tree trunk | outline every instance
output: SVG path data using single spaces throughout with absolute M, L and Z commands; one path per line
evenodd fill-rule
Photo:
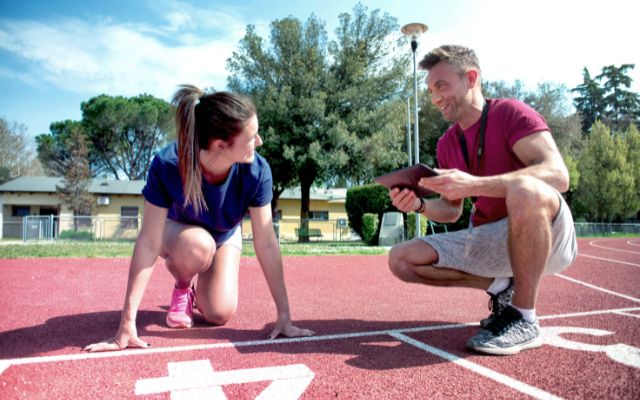
M 300 176 L 301 188 L 301 202 L 300 219 L 299 238 L 299 242 L 309 242 L 309 238 L 308 234 L 309 230 L 309 222 L 310 200 L 310 189 L 314 181 L 314 177 L 310 176 Z

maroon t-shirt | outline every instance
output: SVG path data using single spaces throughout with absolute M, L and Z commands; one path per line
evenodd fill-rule
M 455 168 L 479 176 L 491 176 L 511 172 L 525 167 L 513 151 L 514 144 L 520 139 L 530 134 L 543 131 L 549 131 L 549 127 L 543 117 L 532 108 L 519 100 L 511 99 L 487 99 L 489 106 L 483 151 L 479 167 L 477 153 L 480 123 L 480 119 L 466 130 L 463 131 L 457 122 L 452 125 L 439 140 L 437 146 L 437 156 L 439 167 L 443 169 L 450 169 Z M 477 226 L 487 223 L 496 221 L 507 216 L 506 203 L 504 198 L 479 197 L 475 203 L 476 209 L 473 218 L 473 225 Z M 460 131 L 464 134 L 469 154 L 470 169 L 466 164 L 463 154 L 459 137 Z

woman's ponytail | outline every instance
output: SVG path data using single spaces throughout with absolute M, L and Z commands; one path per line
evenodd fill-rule
M 179 90 L 175 94 L 173 98 L 172 103 L 176 110 L 176 128 L 178 139 L 178 156 L 179 170 L 184 192 L 184 207 L 192 205 L 197 213 L 208 210 L 201 187 L 202 181 L 202 171 L 199 159 L 200 144 L 196 133 L 195 126 L 196 117 L 195 109 L 200 99 L 204 94 L 200 89 L 192 85 L 181 85 Z

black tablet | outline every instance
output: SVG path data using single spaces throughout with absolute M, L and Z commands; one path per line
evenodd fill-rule
M 421 178 L 439 175 L 435 170 L 424 164 L 416 164 L 412 166 L 403 168 L 375 178 L 374 182 L 378 183 L 390 189 L 397 187 L 401 189 L 406 188 L 413 190 L 419 197 L 424 197 L 435 194 L 434 192 L 419 185 L 418 183 Z

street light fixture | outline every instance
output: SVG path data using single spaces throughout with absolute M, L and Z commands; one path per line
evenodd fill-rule
M 411 47 L 413 55 L 413 69 L 414 91 L 414 144 L 415 148 L 414 153 L 415 160 L 414 164 L 418 164 L 420 162 L 419 155 L 419 140 L 418 117 L 418 92 L 417 75 L 416 54 L 416 50 L 418 46 L 417 40 L 420 35 L 427 31 L 427 25 L 420 23 L 410 23 L 405 25 L 401 28 L 401 32 L 406 36 L 411 37 Z M 416 237 L 421 234 L 420 227 L 420 215 L 416 215 L 416 230 L 415 235 Z

